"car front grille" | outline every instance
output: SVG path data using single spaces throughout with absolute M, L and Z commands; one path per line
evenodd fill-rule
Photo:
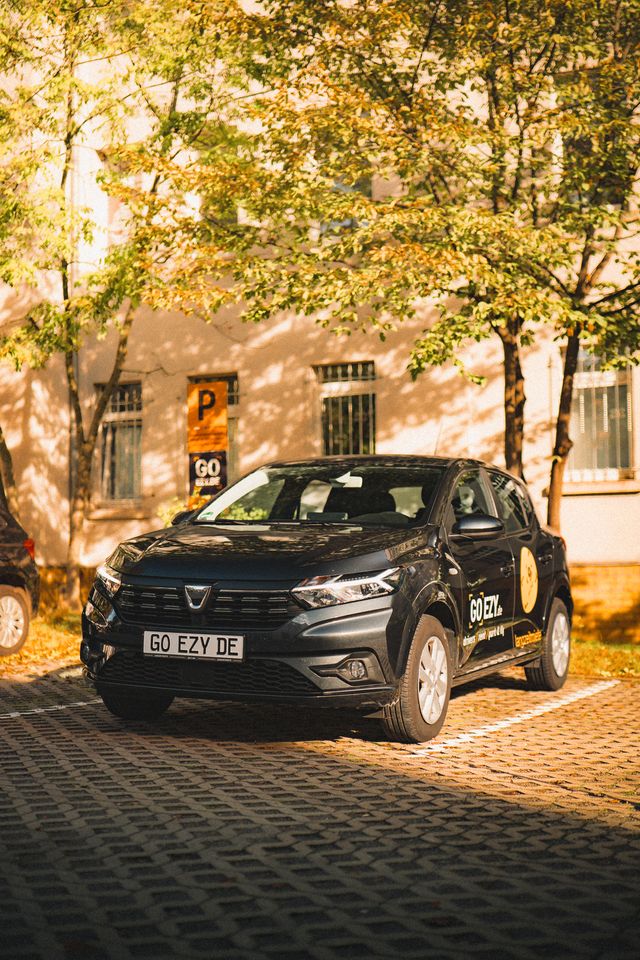
M 287 590 L 251 590 L 213 589 L 204 610 L 192 612 L 187 605 L 183 587 L 166 587 L 135 585 L 125 583 L 116 594 L 114 604 L 123 621 L 151 627 L 158 626 L 162 627 L 192 625 L 217 629 L 227 628 L 274 629 L 300 613 L 302 609 Z
M 242 663 L 233 663 L 146 656 L 140 652 L 120 650 L 113 654 L 98 671 L 98 679 L 104 682 L 163 687 L 185 691 L 241 695 L 296 696 L 318 693 L 319 689 L 312 681 L 287 663 L 266 659 L 249 660 Z

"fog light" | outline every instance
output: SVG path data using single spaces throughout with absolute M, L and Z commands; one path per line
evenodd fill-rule
M 361 660 L 350 660 L 346 665 L 347 671 L 351 679 L 356 680 L 361 680 L 367 678 L 367 669 L 365 663 Z

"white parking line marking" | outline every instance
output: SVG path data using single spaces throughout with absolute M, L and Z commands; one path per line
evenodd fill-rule
M 24 711 L 16 711 L 4 714 L 0 714 L 0 720 L 5 720 L 41 714 L 49 712 L 55 712 L 68 709 L 74 707 L 80 707 L 103 702 L 100 697 L 89 701 L 78 701 L 69 703 L 53 705 L 46 707 L 34 708 Z
M 615 680 L 602 681 L 575 692 L 542 704 L 532 709 L 498 721 L 473 729 L 468 732 L 446 740 L 434 741 L 423 748 L 410 752 L 414 756 L 422 756 L 432 752 L 439 752 L 451 747 L 462 745 L 492 733 L 501 731 L 513 725 L 518 724 L 602 692 L 618 684 L 620 680 Z

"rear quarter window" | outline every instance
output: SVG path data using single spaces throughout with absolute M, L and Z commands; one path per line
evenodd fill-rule
M 506 533 L 513 533 L 528 527 L 534 515 L 533 508 L 527 495 L 515 480 L 507 475 L 490 472 L 490 479 L 496 498 L 500 517 L 504 524 Z

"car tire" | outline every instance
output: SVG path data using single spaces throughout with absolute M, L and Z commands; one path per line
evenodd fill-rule
M 530 689 L 553 691 L 560 689 L 564 684 L 568 674 L 570 658 L 571 638 L 571 620 L 565 605 L 559 598 L 555 598 L 552 604 L 547 629 L 545 635 L 540 659 L 533 664 L 525 667 L 525 673 Z
M 23 646 L 28 636 L 30 621 L 30 604 L 24 591 L 10 586 L 0 585 L 0 656 L 7 656 L 17 653 Z
M 429 741 L 437 735 L 445 721 L 450 696 L 452 677 L 452 660 L 449 642 L 442 624 L 432 616 L 426 615 L 420 619 L 413 636 L 405 671 L 400 683 L 397 699 L 383 708 L 383 726 L 389 739 L 406 743 L 419 743 Z
M 163 693 L 145 692 L 128 693 L 102 689 L 98 689 L 99 694 L 108 710 L 116 717 L 126 720 L 144 720 L 151 721 L 157 719 L 165 713 L 171 705 L 174 699 L 172 695 Z

